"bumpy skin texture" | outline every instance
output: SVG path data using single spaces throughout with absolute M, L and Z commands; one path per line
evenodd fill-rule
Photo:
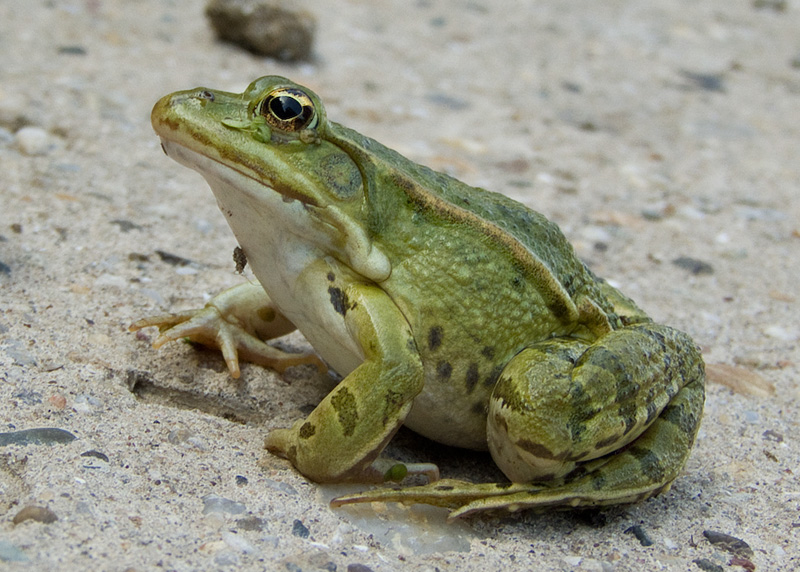
M 374 482 L 412 472 L 438 477 L 436 467 L 426 464 L 398 467 L 379 455 L 401 423 L 441 443 L 489 451 L 512 484 L 475 484 L 442 480 L 425 486 L 371 491 L 337 499 L 333 505 L 380 500 L 430 503 L 454 508 L 454 517 L 486 509 L 602 505 L 640 500 L 666 489 L 683 467 L 696 435 L 704 400 L 704 365 L 693 340 L 679 331 L 652 322 L 631 300 L 591 273 L 579 259 L 555 224 L 505 196 L 475 188 L 410 161 L 366 137 L 328 120 L 316 94 L 281 77 L 262 77 L 240 95 L 200 88 L 167 96 L 157 103 L 151 117 L 167 154 L 204 174 L 261 285 L 229 291 L 198 313 L 142 320 L 133 327 L 161 326 L 160 343 L 186 336 L 221 347 L 233 374 L 238 374 L 237 356 L 260 361 L 278 369 L 313 359 L 282 354 L 262 342 L 296 325 L 344 379 L 307 418 L 267 436 L 267 448 L 288 458 L 304 475 L 319 482 Z

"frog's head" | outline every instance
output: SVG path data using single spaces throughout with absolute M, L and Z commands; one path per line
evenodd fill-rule
M 173 93 L 160 99 L 153 108 L 151 120 L 166 153 L 177 161 L 198 171 L 208 180 L 219 201 L 221 192 L 236 193 L 254 209 L 275 199 L 275 193 L 286 203 L 299 202 L 314 220 L 319 222 L 313 230 L 318 231 L 322 227 L 353 269 L 375 280 L 385 279 L 390 273 L 389 261 L 373 245 L 366 232 L 363 218 L 365 211 L 365 176 L 351 153 L 347 152 L 328 121 L 321 100 L 310 90 L 279 76 L 266 76 L 255 81 L 241 94 L 201 88 Z

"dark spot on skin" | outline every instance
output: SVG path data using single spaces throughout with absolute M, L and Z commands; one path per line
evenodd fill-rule
M 348 388 L 344 387 L 340 387 L 331 397 L 331 404 L 333 408 L 337 413 L 338 419 L 345 437 L 351 436 L 354 432 L 359 420 L 357 408 L 356 400 Z
M 625 421 L 625 429 L 622 435 L 626 435 L 637 426 L 637 421 L 636 417 L 637 409 L 637 405 L 633 401 L 629 401 L 622 404 L 619 410 L 619 416 Z
M 437 364 L 436 372 L 437 374 L 437 378 L 443 381 L 449 379 L 452 373 L 452 365 L 448 362 L 442 361 Z
M 505 490 L 512 487 L 515 484 L 511 482 L 507 482 L 509 483 L 496 483 L 494 487 L 498 490 Z
M 391 421 L 397 418 L 397 413 L 402 407 L 404 403 L 402 393 L 389 390 L 384 399 L 384 412 L 382 420 L 382 424 L 385 426 Z
M 687 435 L 694 435 L 697 429 L 698 423 L 698 419 L 693 413 L 691 407 L 686 407 L 682 404 L 668 406 L 663 412 L 661 418 L 668 422 L 677 426 L 681 432 Z
M 475 414 L 483 417 L 487 415 L 488 411 L 488 404 L 484 401 L 480 401 L 473 404 L 470 409 Z
M 647 416 L 645 422 L 646 425 L 651 423 L 656 417 L 659 413 L 658 404 L 652 401 L 648 403 L 646 408 L 647 412 Z
M 328 280 L 332 282 L 335 281 L 335 274 L 332 272 L 328 272 L 327 277 Z
M 483 383 L 485 387 L 493 387 L 497 382 L 503 370 L 503 366 L 496 366 L 486 378 Z
M 331 286 L 328 290 L 330 297 L 330 301 L 336 312 L 344 316 L 346 315 L 348 308 L 348 299 L 346 293 L 339 288 Z
M 635 457 L 639 462 L 641 471 L 651 482 L 656 483 L 663 481 L 665 477 L 665 472 L 657 455 L 650 450 L 636 447 L 630 447 L 627 452 Z
M 585 451 L 575 455 L 569 455 L 565 460 L 572 462 L 580 461 L 586 457 L 590 454 L 590 451 Z
M 586 430 L 586 426 L 583 420 L 574 419 L 570 419 L 567 424 L 567 428 L 570 434 L 570 436 L 573 442 L 579 441 L 582 435 Z
M 481 354 L 485 357 L 490 360 L 494 359 L 495 355 L 495 348 L 490 346 L 487 346 L 482 349 Z
M 564 460 L 567 455 L 566 451 L 557 455 L 541 444 L 524 439 L 520 439 L 514 445 L 530 453 L 536 457 L 541 459 L 556 460 Z
M 598 491 L 603 490 L 606 486 L 606 478 L 599 474 L 593 474 L 591 480 L 591 484 L 593 489 Z
M 471 393 L 474 389 L 479 380 L 479 374 L 478 365 L 475 363 L 470 364 L 466 373 L 466 384 L 467 392 Z
M 307 439 L 311 437 L 315 434 L 316 430 L 314 425 L 309 422 L 305 422 L 300 428 L 298 432 L 298 437 L 302 439 Z
M 598 450 L 603 449 L 610 445 L 614 444 L 616 442 L 621 438 L 617 435 L 613 435 L 599 441 L 595 445 L 595 449 Z
M 443 328 L 440 326 L 434 326 L 429 330 L 428 335 L 428 345 L 430 351 L 435 351 L 441 346 L 443 337 Z
M 441 485 L 436 487 L 435 487 L 437 491 L 450 491 L 454 490 L 454 487 L 449 485 Z
M 588 470 L 582 465 L 580 465 L 571 472 L 563 478 L 564 484 L 568 484 L 578 480 L 588 474 Z

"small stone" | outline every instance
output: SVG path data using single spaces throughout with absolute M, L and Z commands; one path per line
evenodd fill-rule
M 347 572 L 373 572 L 371 568 L 363 564 L 359 563 L 348 564 Z
M 308 538 L 310 534 L 309 529 L 299 520 L 294 520 L 292 528 L 292 535 L 302 538 Z
M 246 510 L 246 505 L 214 494 L 210 494 L 203 497 L 204 508 L 203 514 L 218 514 L 225 513 L 234 515 L 243 514 Z
M 749 544 L 742 540 L 733 536 L 724 533 L 708 530 L 704 530 L 703 535 L 711 544 L 736 556 L 748 558 L 752 558 L 755 554 Z
M 207 449 L 200 436 L 189 430 L 184 428 L 180 428 L 174 430 L 169 433 L 167 439 L 171 444 L 188 448 L 194 448 L 202 451 Z
M 15 525 L 17 525 L 27 520 L 33 520 L 45 524 L 50 524 L 58 520 L 58 518 L 56 514 L 48 508 L 37 506 L 29 506 L 20 510 L 14 517 L 12 521 Z
M 638 525 L 634 525 L 625 530 L 626 534 L 627 533 L 633 534 L 635 536 L 642 546 L 651 546 L 653 542 L 648 535 L 642 526 Z
M 94 412 L 102 406 L 102 401 L 96 397 L 86 394 L 80 394 L 74 399 L 73 406 L 75 410 L 81 413 L 89 413 Z
M 713 274 L 714 271 L 712 266 L 708 263 L 689 257 L 679 257 L 671 262 L 678 267 L 688 270 L 692 275 L 706 275 Z
M 11 432 L 0 433 L 0 446 L 4 446 L 13 444 L 18 445 L 26 445 L 33 444 L 37 445 L 44 444 L 48 445 L 59 444 L 66 444 L 78 438 L 71 433 L 65 430 L 57 428 L 37 428 Z
M 16 144 L 20 151 L 26 155 L 32 156 L 45 154 L 53 148 L 54 144 L 48 132 L 41 128 L 31 126 L 24 127 L 17 131 L 15 135 Z
M 245 486 L 248 484 L 248 480 L 245 476 L 241 475 L 236 475 L 235 478 L 235 483 L 239 486 Z
M 694 563 L 702 570 L 705 572 L 724 572 L 723 567 L 710 561 L 710 560 L 703 558 L 699 559 L 696 559 L 692 561 Z
M 294 61 L 310 59 L 316 23 L 314 16 L 305 10 L 296 10 L 296 3 L 289 0 L 211 0 L 206 7 L 206 14 L 213 28 L 220 39 L 240 46 L 256 54 L 268 56 L 284 61 Z
M 291 484 L 277 481 L 268 478 L 264 480 L 266 486 L 274 490 L 284 493 L 288 495 L 296 495 L 299 493 L 297 491 Z
M 101 452 L 96 450 L 88 450 L 81 454 L 81 457 L 91 457 L 99 459 L 107 463 L 109 462 L 108 456 Z
M 235 520 L 238 529 L 246 531 L 264 531 L 267 527 L 267 520 L 254 516 L 250 516 Z
M 59 410 L 63 410 L 66 406 L 66 399 L 63 395 L 59 394 L 55 394 L 50 396 L 47 400 L 48 404 L 49 404 L 55 409 Z

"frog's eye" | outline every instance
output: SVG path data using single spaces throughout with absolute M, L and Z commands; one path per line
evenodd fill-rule
M 281 88 L 275 90 L 266 96 L 257 109 L 258 113 L 263 117 L 270 126 L 285 132 L 296 132 L 306 129 L 315 127 L 317 122 L 317 115 L 315 111 L 314 103 L 306 93 L 297 89 Z

